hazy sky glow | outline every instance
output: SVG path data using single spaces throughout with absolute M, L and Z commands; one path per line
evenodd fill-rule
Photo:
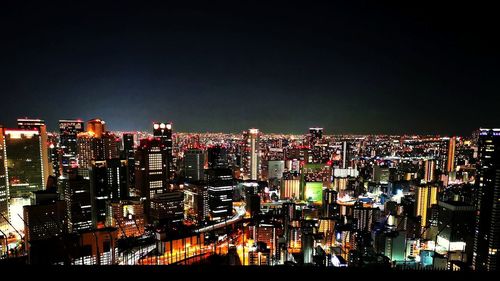
M 0 23 L 2 32 L 0 81 L 1 105 L 0 123 L 12 127 L 17 117 L 26 116 L 44 118 L 52 130 L 60 118 L 104 118 L 112 130 L 146 130 L 154 120 L 173 121 L 178 131 L 214 131 L 239 132 L 248 127 L 256 127 L 266 132 L 303 133 L 311 126 L 323 126 L 326 133 L 421 133 L 468 134 L 479 126 L 499 126 L 498 102 L 483 102 L 498 94 L 499 60 L 493 9 L 476 10 L 465 6 L 437 6 L 431 3 L 404 7 L 397 1 L 388 5 L 373 3 L 330 4 L 326 1 L 308 5 L 283 1 L 270 5 L 265 1 L 241 1 L 200 3 L 185 1 L 180 4 L 148 4 L 137 2 L 117 5 L 65 4 L 38 4 L 1 8 Z

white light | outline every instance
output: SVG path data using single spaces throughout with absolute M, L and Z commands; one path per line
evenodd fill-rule
M 172 124 L 167 124 L 166 126 L 169 131 L 172 127 Z
M 159 128 L 159 124 L 156 124 L 155 122 L 154 127 L 155 130 Z
M 160 126 L 161 129 L 164 129 L 165 128 L 165 124 L 163 123 L 161 123 Z

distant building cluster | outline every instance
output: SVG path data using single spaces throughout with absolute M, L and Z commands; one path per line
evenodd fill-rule
M 49 132 L 43 119 L 17 119 L 17 128 L 0 127 L 0 262 L 12 259 L 28 264 L 157 265 L 210 263 L 216 255 L 226 264 L 238 266 L 314 265 L 324 267 L 382 268 L 441 270 L 468 270 L 491 271 L 499 269 L 500 225 L 500 129 L 480 129 L 468 137 L 453 136 L 375 135 L 326 135 L 323 128 L 309 128 L 305 135 L 266 134 L 254 127 L 239 134 L 205 133 L 176 133 L 172 122 L 154 122 L 149 132 L 112 132 L 100 117 L 85 122 L 79 119 L 59 120 L 58 132 Z

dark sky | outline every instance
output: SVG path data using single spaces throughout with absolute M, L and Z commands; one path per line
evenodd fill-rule
M 20 1 L 0 7 L 0 92 L 1 96 L 0 123 L 12 127 L 17 117 L 26 116 L 43 118 L 53 130 L 59 118 L 104 118 L 112 130 L 148 130 L 154 120 L 174 121 L 175 131 L 214 131 L 237 132 L 254 126 L 266 132 L 303 133 L 311 126 L 323 126 L 326 133 L 418 133 L 469 134 L 474 128 L 500 125 L 498 80 L 499 74 L 498 18 L 493 7 L 481 6 L 473 7 L 452 2 L 436 6 L 436 2 L 408 1 L 381 2 L 337 1 L 226 1 L 166 1 L 153 3 L 118 1 L 110 4 L 69 1 L 32 4 Z

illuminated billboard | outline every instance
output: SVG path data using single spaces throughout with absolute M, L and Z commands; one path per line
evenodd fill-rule
M 305 186 L 305 200 L 310 201 L 311 201 L 316 204 L 321 204 L 322 202 L 323 187 L 323 183 L 321 182 L 307 182 Z

